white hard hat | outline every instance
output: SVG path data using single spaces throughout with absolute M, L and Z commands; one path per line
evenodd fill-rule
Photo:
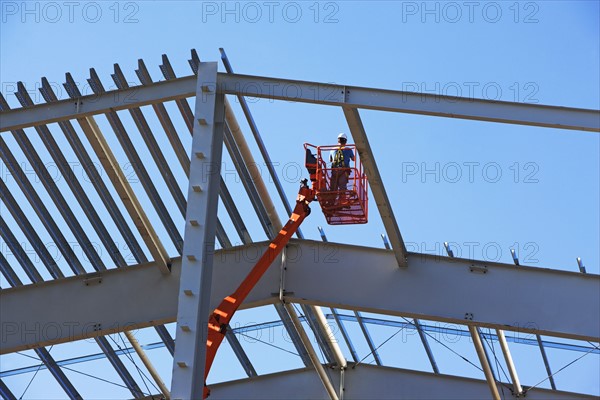
M 340 133 L 337 137 L 338 139 L 342 138 L 346 140 L 347 140 L 347 135 L 344 133 Z

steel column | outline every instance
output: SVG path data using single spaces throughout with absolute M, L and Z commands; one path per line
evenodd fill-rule
M 211 285 L 215 236 L 217 220 L 218 193 L 223 140 L 224 110 L 224 96 L 216 93 L 217 63 L 201 63 L 197 81 L 195 121 L 192 145 L 192 156 L 187 204 L 184 248 L 178 301 L 176 347 L 175 351 L 171 392 L 174 399 L 198 399 L 203 397 L 206 352 L 207 322 L 210 309 Z

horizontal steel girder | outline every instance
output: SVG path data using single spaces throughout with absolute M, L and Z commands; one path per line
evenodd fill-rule
M 596 110 L 469 98 L 391 90 L 369 88 L 235 74 L 218 73 L 217 89 L 219 93 L 328 105 L 475 120 L 576 130 L 600 132 L 600 111 Z M 165 102 L 194 96 L 197 77 L 193 75 L 126 89 L 110 91 L 100 95 L 88 95 L 75 100 L 71 99 L 0 112 L 0 132 L 7 131 L 71 119 Z
M 409 253 L 409 268 L 399 269 L 393 253 L 388 250 L 304 240 L 292 240 L 289 245 L 286 278 L 286 301 L 453 323 L 481 326 L 512 331 L 593 341 L 600 341 L 600 305 L 596 300 L 600 295 L 600 278 L 596 275 Z M 174 259 L 171 275 L 163 275 L 153 263 L 73 277 L 0 291 L 1 337 L 0 354 L 121 331 L 174 322 L 176 315 L 181 259 Z M 216 251 L 212 288 L 211 309 L 217 306 L 223 297 L 233 292 L 266 248 L 266 242 Z M 241 307 L 249 308 L 278 302 L 280 272 L 278 268 L 270 268 Z
M 489 390 L 485 381 L 476 379 L 414 371 L 402 369 L 361 364 L 354 369 L 350 368 L 345 371 L 345 381 L 344 399 L 471 399 L 476 400 L 489 398 Z M 328 397 L 313 369 L 301 369 L 260 376 L 250 379 L 244 379 L 211 385 L 211 400 L 224 399 L 303 399 L 323 399 Z M 527 399 L 557 400 L 562 399 L 595 399 L 593 396 L 535 388 L 527 393 Z M 334 386 L 339 384 L 339 374 L 331 374 Z

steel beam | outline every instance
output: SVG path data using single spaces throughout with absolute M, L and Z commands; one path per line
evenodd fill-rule
M 16 396 L 15 396 L 1 379 L 0 380 L 0 395 L 3 399 L 8 400 L 17 400 Z
M 304 346 L 307 351 L 313 366 L 328 396 L 332 400 L 338 400 L 339 398 L 335 390 L 334 385 L 330 378 L 327 374 L 316 353 L 307 335 L 295 310 L 293 305 L 289 303 L 285 303 L 284 306 L 291 318 L 294 327 L 299 335 Z
M 96 341 L 99 346 L 106 355 L 109 361 L 123 381 L 131 393 L 136 399 L 145 397 L 143 393 L 136 382 L 133 378 L 108 341 L 105 337 L 97 337 Z
M 0 253 L 0 271 L 8 282 L 10 286 L 18 286 L 22 285 L 22 281 L 20 279 L 16 274 L 2 253 Z
M 289 244 L 286 277 L 286 299 L 302 303 L 460 324 L 475 325 L 527 334 L 538 334 L 598 342 L 600 338 L 598 319 L 580 317 L 600 315 L 600 305 L 590 299 L 599 298 L 599 275 L 508 265 L 409 253 L 418 269 L 397 269 L 394 255 L 387 250 L 336 244 L 334 256 L 318 247 L 322 242 L 292 240 Z M 181 259 L 174 259 L 172 274 L 162 276 L 154 263 L 44 283 L 31 290 L 27 286 L 0 291 L 0 310 L 3 315 L 1 353 L 125 330 L 146 327 L 175 321 Z M 268 244 L 262 243 L 216 251 L 214 258 L 215 265 L 212 284 L 211 309 L 232 292 L 251 269 Z M 279 268 L 270 268 L 241 307 L 246 308 L 279 303 L 280 278 Z M 505 287 L 509 283 L 517 290 L 528 291 L 528 296 L 506 296 Z M 502 307 L 479 299 L 490 296 L 503 299 Z M 60 326 L 59 335 L 43 331 L 49 326 Z M 37 331 L 36 335 L 21 335 L 25 331 Z M 466 313 L 473 314 L 473 320 L 464 319 Z M 356 282 L 361 282 L 361 291 L 355 290 Z M 485 268 L 486 274 L 470 271 Z M 101 285 L 92 285 L 99 279 L 103 281 Z M 67 324 L 78 321 L 72 328 Z M 463 291 L 466 284 L 470 291 Z M 89 286 L 81 284 L 88 280 Z
M 488 358 L 486 353 L 483 347 L 479 330 L 474 326 L 469 326 L 469 331 L 475 347 L 481 365 L 489 388 L 492 396 L 493 400 L 500 400 L 500 396 L 496 384 L 494 376 L 490 367 Z
M 143 251 L 117 205 L 115 200 L 110 193 L 99 172 L 70 121 L 61 121 L 59 125 L 71 147 L 76 155 L 83 169 L 86 173 L 122 236 L 137 263 L 144 263 L 148 261 Z M 57 97 L 45 76 L 42 81 L 41 93 L 47 103 L 52 103 L 58 101 Z
M 361 315 L 359 311 L 354 311 L 355 317 L 367 342 L 369 348 L 372 354 L 377 365 L 381 366 L 382 364 L 380 357 L 375 346 L 366 326 L 363 323 Z
M 24 172 L 8 148 L 2 137 L 0 137 L 0 156 L 29 202 L 39 218 L 42 222 L 74 273 L 77 274 L 85 274 L 86 272 L 70 245 L 49 212 L 41 199 L 27 178 Z M 0 180 L 1 189 L 0 194 L 3 198 L 8 197 L 9 192 L 4 182 Z M 24 131 L 16 131 L 20 135 L 25 135 Z
M 95 120 L 91 116 L 77 120 L 108 175 L 124 205 L 133 220 L 134 223 L 157 265 L 164 273 L 169 273 L 170 258 L 161 242 L 129 183 L 126 178 Z
M 218 93 L 329 105 L 465 119 L 585 131 L 600 132 L 600 112 L 596 110 L 457 97 L 340 85 L 247 75 L 218 73 Z M 65 100 L 55 103 L 50 108 L 46 104 L 4 112 L 0 121 L 0 132 L 55 122 L 66 119 L 81 118 L 92 115 L 180 99 L 194 96 L 196 76 L 189 76 L 156 83 L 151 86 L 141 86 L 128 89 L 111 91 L 99 96 L 93 95 L 83 96 L 74 100 Z
M 152 130 L 140 108 L 136 107 L 128 108 L 128 110 L 138 130 L 162 176 L 170 193 L 174 200 L 182 216 L 185 218 L 186 203 L 185 198 L 171 170 L 163 152 L 160 148 Z M 115 73 L 111 75 L 115 83 L 119 89 L 128 89 L 129 85 L 118 64 L 114 64 L 114 69 Z M 171 121 L 166 113 L 160 119 L 162 124 Z M 134 151 L 125 149 L 129 155 L 133 155 L 135 160 Z M 171 124 L 171 129 L 167 128 L 173 134 L 174 129 Z M 125 140 L 120 143 L 126 143 Z M 138 169 L 143 167 L 138 166 Z
M 291 215 L 292 209 L 288 200 L 284 193 L 283 188 L 275 170 L 269 154 L 259 132 L 258 128 L 251 113 L 248 105 L 244 96 L 238 95 L 237 97 L 244 114 L 263 158 L 271 176 L 274 184 L 287 213 L 287 215 Z M 233 73 L 233 69 L 229 60 L 223 48 L 220 48 L 221 56 L 222 61 L 228 73 Z M 296 233 L 299 239 L 304 239 L 303 235 L 299 227 Z
M 8 246 L 8 247 L 19 263 L 32 283 L 43 281 L 42 277 L 35 267 L 30 259 L 25 252 L 23 248 L 14 235 L 0 214 L 0 234 Z M 7 278 L 10 277 L 13 282 L 16 276 L 11 268 Z
M 65 180 L 88 219 L 91 223 L 102 243 L 108 251 L 111 258 L 117 267 L 125 267 L 127 264 L 113 238 L 100 218 L 95 207 L 82 187 L 79 181 L 71 169 L 69 164 L 49 129 L 46 125 L 35 126 L 35 129 Z M 24 107 L 32 106 L 34 104 L 25 87 L 22 82 L 18 82 L 18 91 L 16 95 L 19 100 Z
M 366 365 L 361 364 L 358 368 L 346 370 L 344 399 L 348 400 L 355 399 L 380 399 L 384 400 L 401 399 L 427 399 L 438 400 L 453 399 L 476 400 L 491 398 L 485 381 L 476 379 L 395 368 Z M 327 394 L 313 370 L 307 368 L 297 370 L 287 371 L 264 375 L 250 379 L 244 379 L 211 385 L 211 399 L 264 399 L 313 400 L 326 398 Z M 554 400 L 597 399 L 596 396 L 536 388 L 527 393 L 527 400 Z M 338 384 L 338 378 L 333 376 L 334 384 Z
M 403 268 L 407 266 L 406 256 L 407 252 L 401 233 L 388 197 L 372 150 L 369 143 L 366 132 L 357 109 L 344 107 L 343 112 L 354 140 L 361 160 L 365 168 L 365 172 L 368 177 L 370 187 L 381 217 L 399 266 Z
M 517 396 L 521 396 L 523 391 L 515 366 L 513 362 L 509 347 L 505 337 L 504 331 L 497 329 L 496 334 L 503 352 L 506 364 L 510 374 L 513 386 L 513 393 Z
M 115 111 L 111 110 L 106 113 L 107 119 L 133 168 L 157 213 L 166 231 L 179 254 L 181 254 L 183 243 L 180 233 L 163 201 L 163 197 L 159 194 L 142 161 L 118 114 Z M 89 83 L 94 93 L 101 94 L 106 92 L 95 70 L 91 67 Z M 71 97 L 76 98 L 78 90 L 71 75 L 66 74 L 67 81 L 64 86 Z M 93 117 L 83 119 L 92 121 Z
M 36 231 L 31 224 L 29 220 L 11 193 L 3 180 L 0 180 L 0 197 L 21 229 L 32 246 L 46 267 L 50 274 L 54 279 L 63 278 L 64 275 L 58 266 L 55 259 L 49 252 L 46 246 L 42 241 Z
M 556 391 L 556 385 L 554 379 L 554 378 L 544 346 L 540 335 L 538 334 L 536 337 L 545 367 L 546 371 L 548 375 L 550 384 L 552 389 Z
M 165 132 L 170 143 L 183 169 L 186 170 L 189 176 L 189 165 L 190 161 L 189 154 L 184 147 L 164 104 L 162 103 L 158 103 L 152 105 L 162 127 Z M 152 79 L 142 59 L 138 59 L 138 69 L 135 71 L 143 86 L 149 86 L 153 84 Z
M 419 336 L 421 340 L 427 355 L 431 365 L 434 373 L 439 374 L 439 369 L 436 362 L 431 349 L 425 333 L 419 320 L 417 319 L 413 319 L 413 323 L 418 332 Z
M 192 158 L 188 193 L 181 280 L 178 297 L 176 347 L 175 351 L 171 391 L 173 399 L 194 399 L 203 397 L 206 352 L 207 322 L 210 310 L 211 286 L 213 271 L 213 259 L 217 217 L 218 193 L 223 142 L 224 108 L 224 96 L 214 92 L 217 76 L 217 63 L 201 63 L 197 81 L 194 134 L 192 144 Z
M 348 334 L 343 322 L 335 308 L 331 308 L 332 314 L 336 322 L 340 329 L 340 331 L 347 345 L 353 359 L 355 363 L 359 362 L 359 359 L 353 344 Z
M 46 366 L 51 373 L 68 396 L 71 400 L 81 400 L 82 398 L 76 389 L 64 373 L 56 363 L 52 356 L 50 355 L 49 351 L 44 348 L 38 348 L 34 350 L 40 359 Z
M 421 93 L 340 85 L 256 76 L 220 73 L 218 91 L 226 94 L 328 105 L 435 116 L 503 123 L 588 131 L 600 132 L 600 111 L 596 110 L 522 103 L 436 95 Z

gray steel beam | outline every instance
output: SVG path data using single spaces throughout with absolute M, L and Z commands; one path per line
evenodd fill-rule
M 216 86 L 217 63 L 202 63 L 198 74 L 196 96 L 195 122 L 191 153 L 195 155 L 191 163 L 187 203 L 184 250 L 182 265 L 181 283 L 178 294 L 176 347 L 175 351 L 171 392 L 174 399 L 203 398 L 206 353 L 207 321 L 210 310 L 214 309 L 210 305 L 213 268 L 214 245 L 217 220 L 218 192 L 223 141 L 224 109 L 224 95 L 209 91 Z
M 156 140 L 155 136 L 140 108 L 134 107 L 128 110 L 149 151 L 161 174 L 181 214 L 185 218 L 186 203 L 185 198 L 167 162 L 165 157 Z M 111 75 L 115 83 L 119 89 L 128 89 L 129 85 L 118 64 L 114 64 L 114 69 L 115 73 Z M 171 120 L 165 112 L 164 118 L 160 118 L 161 123 Z M 171 123 L 171 134 L 174 129 Z
M 360 367 L 347 369 L 345 373 L 345 384 L 344 399 L 380 399 L 384 400 L 401 399 L 454 399 L 477 400 L 491 397 L 485 381 L 476 379 L 395 368 L 366 365 L 361 364 Z M 327 393 L 313 369 L 307 368 L 259 376 L 251 379 L 244 379 L 211 385 L 211 399 L 278 399 L 299 400 L 327 398 Z M 598 399 L 595 396 L 536 388 L 527 393 L 527 400 L 551 400 Z M 333 376 L 334 385 L 339 383 L 337 376 Z
M 308 367 L 312 365 L 309 355 L 306 349 L 302 343 L 301 339 L 298 333 L 294 327 L 290 316 L 288 312 L 280 302 L 276 302 L 274 306 L 278 315 L 282 322 L 296 350 L 304 365 Z
M 372 354 L 377 365 L 381 366 L 382 364 L 380 357 L 366 326 L 364 324 L 360 312 L 354 310 L 355 317 L 367 342 L 369 348 Z
M 150 177 L 135 147 L 123 125 L 121 120 L 115 111 L 109 110 L 106 114 L 108 121 L 127 156 L 141 183 L 174 245 L 180 255 L 183 245 L 183 240 L 166 207 L 162 199 Z M 91 68 L 89 82 L 94 92 L 100 96 L 106 92 L 98 76 L 93 68 Z M 67 82 L 64 87 L 72 98 L 77 99 L 78 90 L 71 75 L 67 74 Z
M 100 175 L 95 165 L 70 121 L 60 121 L 59 125 L 71 147 L 76 155 L 84 171 L 85 171 L 122 236 L 137 263 L 144 263 L 148 261 L 140 245 L 134 235 Z M 40 92 L 47 103 L 52 103 L 58 101 L 53 89 L 46 78 L 43 77 Z
M 305 318 L 307 322 L 317 341 L 318 346 L 321 350 L 324 358 L 329 364 L 333 365 L 335 362 L 335 358 L 333 352 L 328 343 L 326 338 L 322 332 L 316 319 L 317 318 L 315 314 L 311 312 L 310 308 L 304 304 L 300 304 L 301 308 Z
M 49 351 L 44 348 L 36 348 L 35 351 L 39 358 L 46 366 L 51 373 L 68 396 L 73 400 L 81 400 L 82 398 L 76 389 L 56 363 L 52 356 L 50 355 Z
M 184 147 L 177 131 L 175 128 L 166 108 L 163 103 L 152 104 L 152 106 L 155 112 L 179 161 L 182 167 L 187 173 L 189 176 L 189 169 L 190 159 L 189 154 Z M 152 79 L 142 59 L 138 59 L 138 69 L 135 71 L 140 81 L 145 87 L 153 84 Z
M 0 271 L 11 286 L 18 286 L 22 285 L 22 281 L 20 279 L 16 274 L 2 253 L 0 253 Z
M 2 137 L 0 135 L 0 156 L 30 203 L 32 207 L 44 225 L 74 273 L 78 274 L 86 272 L 76 255 L 37 193 L 27 178 L 24 172 L 8 148 Z M 4 197 L 9 192 L 4 182 L 2 182 L 3 190 L 1 192 Z M 19 135 L 25 135 L 23 130 L 15 132 Z
M 94 206 L 75 175 L 53 136 L 47 126 L 43 125 L 34 127 L 62 175 L 63 178 L 67 183 L 98 236 L 108 252 L 111 258 L 117 267 L 125 267 L 127 264 L 113 238 L 100 218 Z M 34 104 L 22 82 L 18 82 L 18 91 L 15 95 L 24 107 L 32 106 Z
M 16 396 L 15 396 L 1 379 L 0 380 L 0 395 L 3 399 L 8 400 L 17 400 Z
M 0 214 L 0 234 L 19 263 L 32 283 L 43 280 L 40 274 L 37 270 L 19 242 L 18 241 Z M 16 277 L 13 270 L 12 274 L 8 274 L 13 278 Z M 4 184 L 2 184 L 2 188 L 4 189 Z
M 236 336 L 233 330 L 229 325 L 226 334 L 226 339 L 244 370 L 248 377 L 257 376 L 257 373 L 248 357 Z
M 457 97 L 340 85 L 247 75 L 218 73 L 218 92 L 227 94 L 357 108 L 475 120 L 585 131 L 600 132 L 600 112 L 596 110 Z M 0 132 L 71 119 L 158 103 L 194 96 L 196 76 L 190 76 L 156 83 L 151 86 L 110 91 L 100 96 L 90 95 L 77 98 L 75 102 L 66 100 L 55 103 L 50 107 L 43 105 L 3 112 L 0 121 Z
M 332 314 L 336 322 L 339 327 L 343 337 L 347 345 L 352 357 L 354 362 L 356 363 L 360 361 L 357 354 L 353 344 L 348 334 L 343 322 L 335 308 L 331 308 Z
M 250 199 L 251 203 L 266 234 L 267 238 L 272 239 L 275 237 L 275 230 L 270 220 L 266 209 L 262 201 L 252 178 L 244 161 L 235 141 L 227 124 L 225 124 L 224 135 L 224 141 L 227 149 L 231 157 L 235 167 L 241 179 L 243 185 Z
M 251 131 L 257 143 L 258 147 L 265 162 L 277 191 L 288 215 L 291 215 L 292 209 L 288 200 L 283 190 L 281 183 L 275 170 L 269 154 L 263 141 L 257 126 L 251 113 L 248 105 L 244 96 L 240 95 L 237 95 L 241 107 L 249 125 Z M 233 69 L 224 49 L 220 47 L 221 58 L 227 72 L 233 74 Z M 296 233 L 298 238 L 303 239 L 303 235 L 299 227 Z
M 75 388 L 54 360 L 49 351 L 42 347 L 34 349 L 36 353 L 42 362 L 54 377 L 70 399 L 75 400 L 81 400 L 81 397 Z M 31 274 L 30 277 L 33 283 L 39 283 L 43 282 L 42 277 L 38 274 Z M 10 279 L 12 287 L 23 285 L 22 282 L 18 279 Z M 3 392 L 5 389 L 0 388 Z
M 469 330 L 473 342 L 481 365 L 489 388 L 492 396 L 493 400 L 500 400 L 500 397 L 496 383 L 495 378 L 490 367 L 489 358 L 484 350 L 481 339 L 481 334 L 479 331 L 478 327 L 472 326 L 468 326 Z
M 245 75 L 219 73 L 218 90 L 223 93 L 253 97 L 367 109 L 483 121 L 587 131 L 600 132 L 600 111 L 596 110 L 511 102 L 447 96 L 391 90 L 360 87 Z
M 600 338 L 598 319 L 580 317 L 600 315 L 600 305 L 590 300 L 600 296 L 599 275 L 508 265 L 409 253 L 419 270 L 398 269 L 392 254 L 387 250 L 337 244 L 336 263 L 319 256 L 315 261 L 319 242 L 292 240 L 289 245 L 286 281 L 286 300 L 309 304 L 467 325 L 476 325 L 528 334 L 538 334 L 598 342 Z M 4 342 L 0 343 L 0 353 L 4 353 L 129 329 L 135 329 L 175 321 L 181 259 L 173 259 L 172 274 L 162 275 L 154 263 L 123 269 L 117 269 L 40 284 L 34 289 L 20 288 L 3 290 L 0 294 L 0 308 Z M 251 269 L 268 244 L 264 242 L 215 252 L 211 300 L 211 309 L 232 292 Z M 246 308 L 278 303 L 280 280 L 279 268 L 270 268 L 241 307 Z M 61 327 L 60 335 L 49 337 L 41 328 L 52 323 Z M 527 291 L 529 296 L 506 296 L 505 287 L 509 283 L 517 290 Z M 479 300 L 484 297 L 503 298 L 503 307 Z M 38 329 L 39 334 L 23 338 L 20 332 Z M 88 279 L 90 284 L 102 279 L 102 285 L 85 286 L 81 283 Z M 485 268 L 487 273 L 470 272 L 472 268 Z M 465 313 L 473 314 L 473 320 L 465 320 Z M 355 291 L 356 282 L 361 282 L 361 291 Z M 69 328 L 68 321 L 78 321 L 75 326 Z M 467 292 L 463 291 L 466 284 L 471 289 Z M 90 328 L 99 324 L 99 331 Z M 554 310 L 552 315 L 547 314 L 548 309 Z
M 98 271 L 107 269 L 106 267 L 88 236 L 58 187 L 54 181 L 47 168 L 37 153 L 32 144 L 26 135 L 22 135 L 17 132 L 13 132 L 14 137 L 45 188 L 67 225 L 70 229 L 90 262 L 92 267 Z
M 556 386 L 551 368 L 549 364 L 549 359 L 548 361 L 547 355 L 545 351 L 544 345 L 541 339 L 541 336 L 538 334 L 536 337 L 545 367 L 547 373 L 549 378 L 549 381 L 553 390 L 556 390 Z
M 413 323 L 418 332 L 420 338 L 425 350 L 431 365 L 434 373 L 439 374 L 439 370 L 428 341 L 425 332 L 424 332 L 420 322 L 418 319 L 413 319 Z
M 194 121 L 192 112 L 188 102 L 185 98 L 175 99 L 175 101 L 182 115 L 190 133 L 194 132 L 193 131 Z M 159 67 L 164 76 L 166 80 L 172 80 L 176 78 L 174 71 L 166 54 L 162 54 L 162 63 Z
M 243 244 L 249 243 L 252 241 L 246 227 L 232 198 L 223 178 L 221 178 L 219 192 L 223 203 Z M 183 118 L 191 134 L 193 133 L 193 124 L 194 118 L 190 107 L 186 99 L 178 99 L 176 102 Z M 175 75 L 167 56 L 163 54 L 163 63 L 160 67 L 166 80 L 175 79 Z M 189 177 L 190 160 L 189 156 L 182 153 L 177 155 L 187 176 Z M 179 154 L 182 151 L 176 149 Z
M 40 238 L 16 200 L 15 199 L 3 180 L 0 180 L 0 197 L 7 207 L 14 219 L 17 223 L 49 272 L 54 279 L 64 278 L 64 275 L 58 266 L 55 259 L 49 252 L 45 245 Z
M 369 143 L 366 132 L 357 109 L 344 107 L 343 111 L 357 148 L 361 160 L 365 168 L 365 172 L 368 177 L 369 185 L 371 190 L 380 215 L 399 266 L 404 267 L 408 266 L 406 258 L 407 252 L 401 233 L 388 197 L 372 150 Z
M 105 337 L 97 337 L 96 340 L 97 343 L 106 355 L 108 359 L 111 364 L 123 381 L 134 397 L 135 398 L 142 398 L 146 396 L 144 394 L 125 366 L 108 341 Z

